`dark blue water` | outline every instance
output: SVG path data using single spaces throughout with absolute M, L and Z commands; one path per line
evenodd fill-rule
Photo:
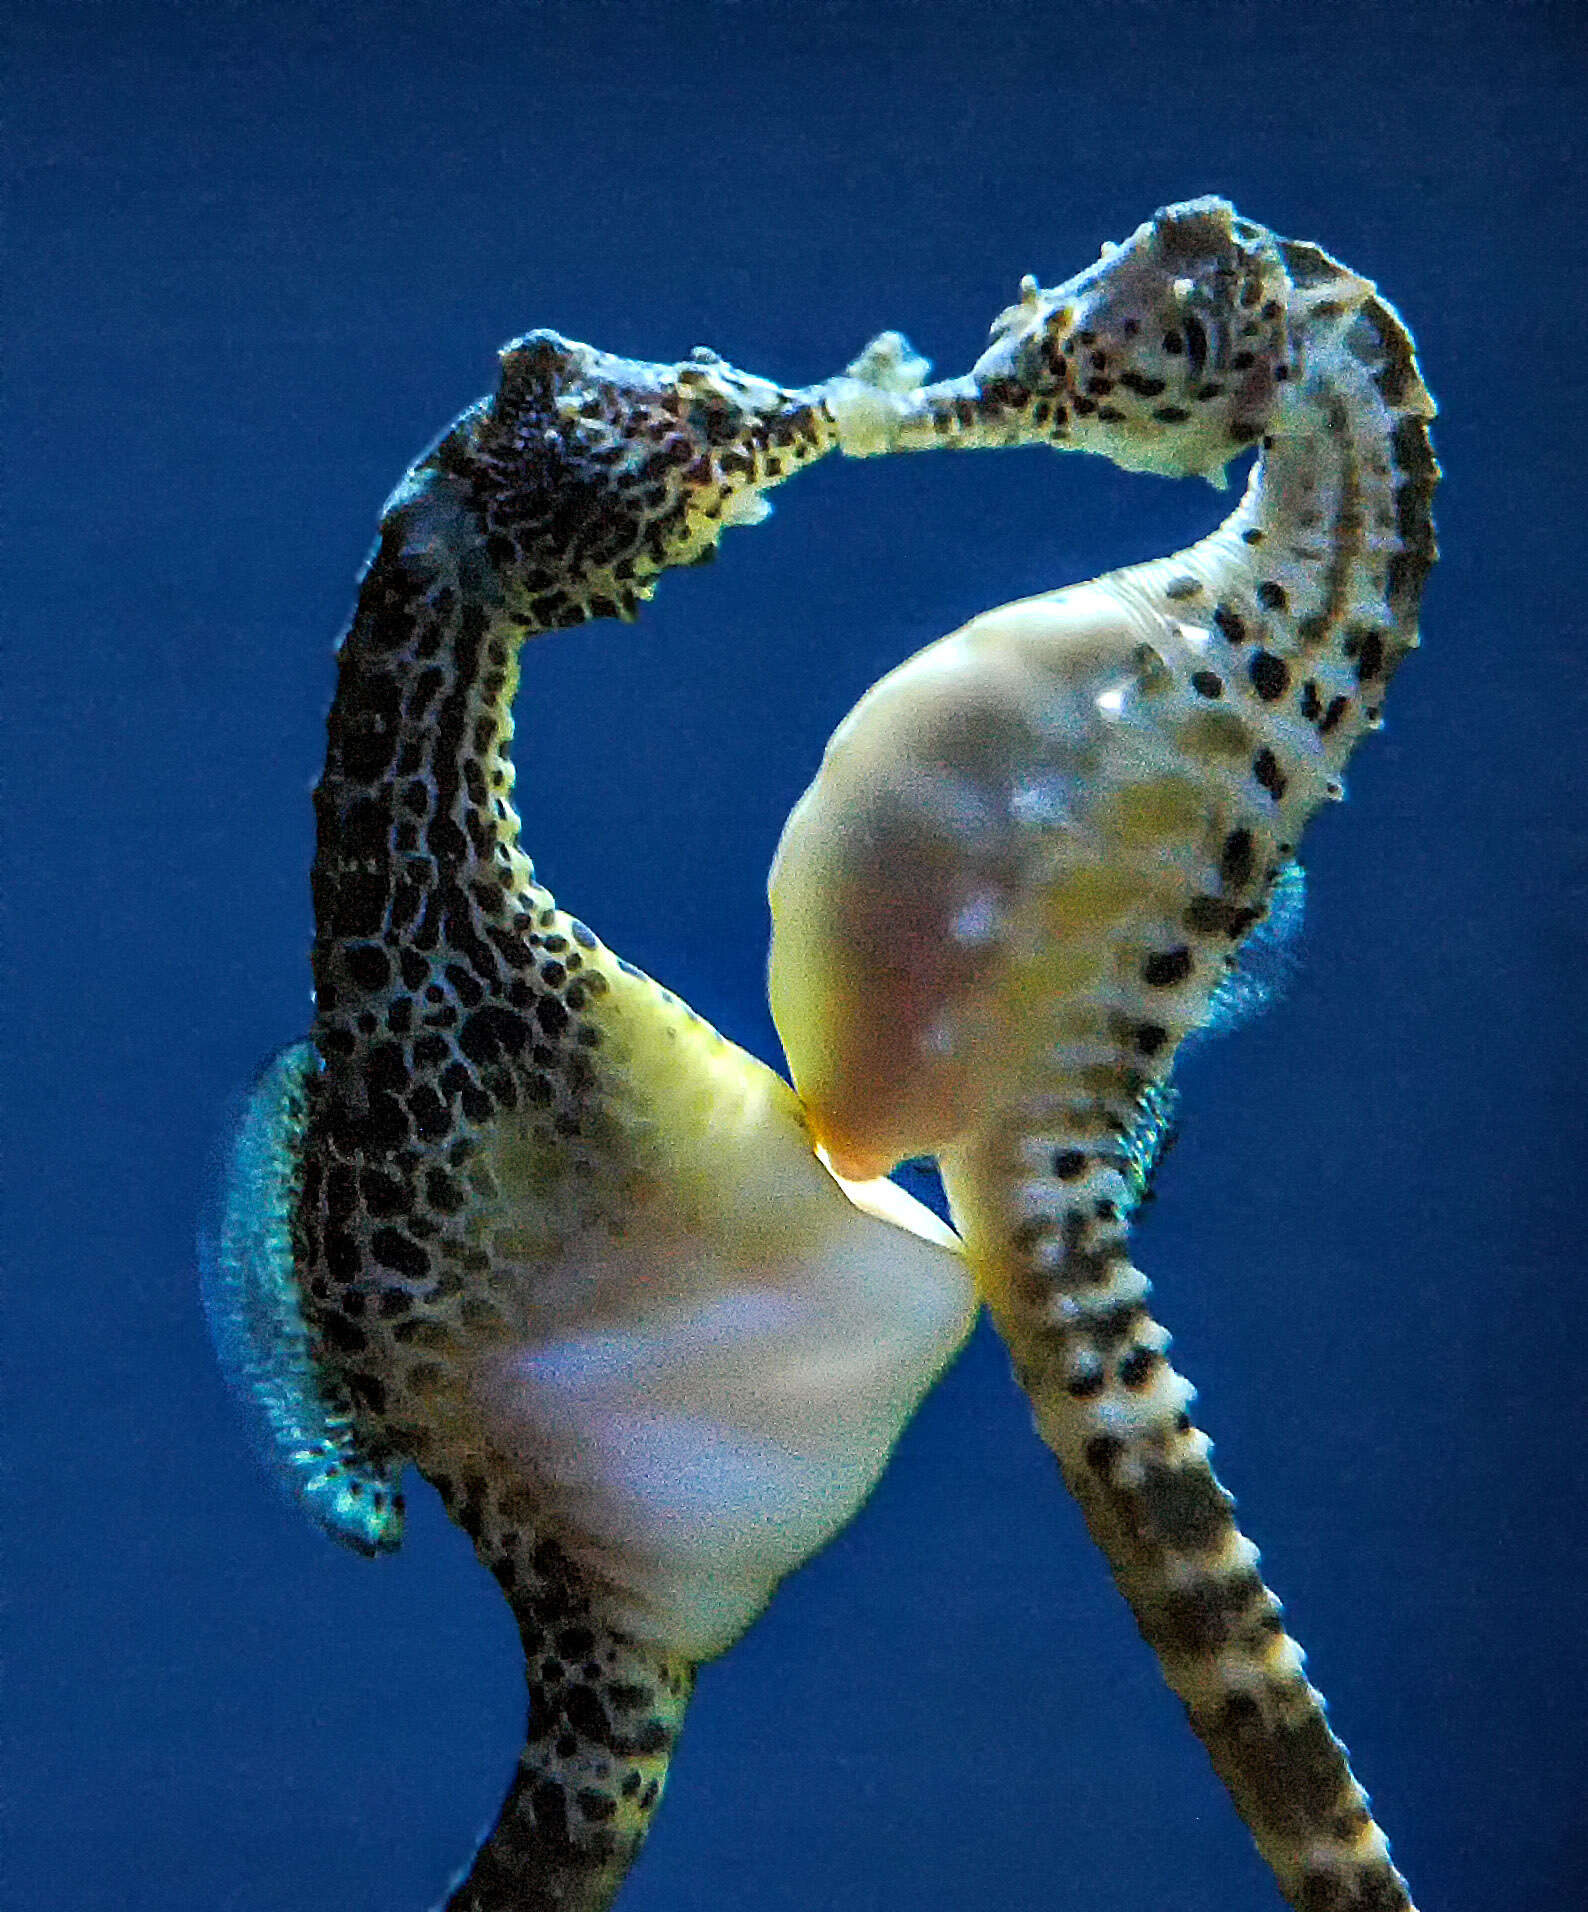
M 1425 1912 L 1564 1906 L 1588 1888 L 1583 1186 L 1584 660 L 1584 33 L 1570 5 L 721 5 L 151 5 L 10 5 L 11 683 L 6 696 L 11 922 L 28 971 L 11 1011 L 8 1607 L 7 1903 L 38 1912 L 422 1912 L 495 1809 L 522 1725 L 514 1629 L 466 1543 L 418 1491 L 404 1553 L 371 1565 L 320 1540 L 253 1468 L 205 1344 L 190 1247 L 208 1152 L 232 1091 L 308 1020 L 310 810 L 337 631 L 382 498 L 423 442 L 493 380 L 493 348 L 538 323 L 639 356 L 676 358 L 698 341 L 789 382 L 828 374 L 885 324 L 959 370 L 1024 270 L 1063 278 L 1165 201 L 1207 190 L 1375 276 L 1408 316 L 1442 407 L 1441 564 L 1389 720 L 1306 847 L 1313 888 L 1301 970 L 1281 1008 L 1185 1067 L 1185 1127 L 1140 1243 L 1223 1465 Z M 873 1505 L 703 1684 L 630 1912 L 1273 1911 L 1279 1902 L 1063 1496 L 994 1344 L 983 1334 L 922 1413 Z M 881 670 L 979 608 L 1184 543 L 1222 512 L 1212 493 L 1035 453 L 824 467 L 780 493 L 770 525 L 731 535 L 715 569 L 671 577 L 640 623 L 548 639 L 526 658 L 519 753 L 528 845 L 560 899 L 742 1041 L 774 1055 L 761 993 L 765 871 L 781 820 L 840 713 Z

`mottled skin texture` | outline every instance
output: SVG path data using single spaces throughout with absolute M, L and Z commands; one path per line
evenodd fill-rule
M 547 1230 L 571 1232 L 605 1211 L 616 1233 L 635 1194 L 647 1110 L 625 1098 L 612 1007 L 672 1022 L 697 1045 L 718 1040 L 671 997 L 619 962 L 535 883 L 512 806 L 511 705 L 522 638 L 596 617 L 631 617 L 661 570 L 709 557 L 733 501 L 829 449 L 834 430 L 815 405 L 702 362 L 642 368 L 541 333 L 507 348 L 497 397 L 469 412 L 411 474 L 389 507 L 342 650 L 324 774 L 315 792 L 315 1043 L 325 1064 L 314 1091 L 299 1215 L 308 1311 L 336 1384 L 350 1395 L 368 1456 L 408 1458 L 432 1481 L 513 1604 L 531 1688 L 528 1741 L 498 1827 L 449 1907 L 579 1909 L 608 1903 L 638 1848 L 660 1792 L 694 1668 L 614 1632 L 555 1534 L 545 1533 L 520 1460 L 498 1455 L 453 1385 L 512 1325 L 481 1219 L 502 1195 L 481 1145 L 508 1116 L 524 1124 L 538 1149 Z
M 1166 219 L 1161 241 L 1200 273 L 1213 246 L 1232 327 L 1173 345 L 1148 316 L 1088 338 L 1068 295 L 1027 292 L 970 378 L 917 392 L 898 343 L 880 342 L 852 379 L 794 393 L 739 375 L 708 354 L 682 366 L 642 366 L 536 333 L 504 352 L 500 385 L 422 459 L 389 504 L 342 651 L 324 775 L 316 791 L 314 1044 L 324 1067 L 307 1078 L 292 1246 L 326 1422 L 351 1425 L 356 1464 L 345 1492 L 381 1492 L 409 1460 L 435 1485 L 511 1602 L 526 1650 L 528 1739 L 502 1816 L 448 1907 L 593 1912 L 610 1902 L 650 1823 L 696 1664 L 613 1622 L 614 1590 L 548 1513 L 557 1493 L 482 1411 L 477 1378 L 540 1306 L 533 1274 L 606 1234 L 614 1243 L 671 1191 L 654 1166 L 678 1096 L 709 1100 L 727 1044 L 555 906 L 518 846 L 509 714 L 524 637 L 635 611 L 664 569 L 708 558 L 725 523 L 754 521 L 757 491 L 829 452 L 1033 442 L 1085 445 L 1130 464 L 1211 471 L 1274 422 L 1279 364 L 1297 365 L 1308 336 L 1299 294 L 1335 281 L 1333 262 L 1206 210 Z M 1348 451 L 1317 502 L 1316 561 L 1298 555 L 1299 516 L 1272 534 L 1275 570 L 1188 556 L 1147 576 L 1144 617 L 1204 618 L 1211 636 L 1194 672 L 1166 637 L 1141 681 L 1184 726 L 1201 703 L 1238 710 L 1245 764 L 1214 750 L 1224 797 L 1209 881 L 1145 945 L 1118 946 L 1124 995 L 1102 1014 L 1109 1060 L 1053 1101 L 1046 1130 L 1002 1102 L 944 1159 L 950 1190 L 1042 1426 L 1191 1718 L 1296 1906 L 1318 1912 L 1408 1904 L 1304 1681 L 1173 1388 L 1125 1251 L 1114 1151 L 1232 948 L 1261 913 L 1272 873 L 1370 713 L 1407 642 L 1431 548 L 1424 529 L 1433 474 L 1409 349 L 1388 308 L 1369 302 L 1386 358 L 1369 376 L 1396 420 L 1390 434 L 1358 441 L 1356 411 L 1325 427 Z M 1129 1440 L 1102 1431 L 1101 1401 L 1176 1403 Z M 1361 615 L 1371 535 L 1384 511 L 1397 520 L 1372 618 Z M 1210 1675 L 1229 1642 L 1264 1671 L 1251 1694 Z M 578 777 L 536 766 L 542 800 L 581 801 Z M 636 1076 L 630 1056 L 660 1042 L 677 1058 L 660 1076 Z M 1294 484 L 1304 489 L 1319 427 L 1312 417 L 1297 437 Z M 728 1104 L 696 1114 L 705 1135 L 737 1118 Z M 1295 1857 L 1321 1837 L 1327 1865 Z M 520 1238 L 528 1186 L 534 1240 Z M 1160 258 L 1142 296 L 1163 292 Z
M 1311 814 L 1328 798 L 1415 636 L 1419 597 L 1433 558 L 1431 404 L 1398 316 L 1370 287 L 1313 247 L 1283 243 L 1211 200 L 1170 210 L 1055 292 L 1028 283 L 971 378 L 918 394 L 893 443 L 921 443 L 944 417 L 966 446 L 1023 440 L 1031 429 L 1135 468 L 1216 474 L 1233 450 L 1260 439 L 1263 451 L 1242 505 L 1213 536 L 1177 556 L 988 614 L 886 678 L 853 712 L 790 826 L 774 874 L 773 1008 L 815 1130 L 847 1173 L 875 1173 L 903 1155 L 935 1153 L 972 1263 L 1050 1444 L 1147 1638 L 1291 1904 L 1301 1912 L 1404 1912 L 1411 1902 L 1217 1478 L 1131 1256 L 1132 1136 L 1269 897 Z M 921 955 L 903 982 L 882 933 L 908 907 Z M 1032 815 L 1021 800 L 1048 791 L 1049 807 Z

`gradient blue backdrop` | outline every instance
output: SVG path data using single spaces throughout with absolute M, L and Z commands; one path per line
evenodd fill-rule
M 208 1354 L 191 1263 L 206 1158 L 232 1092 L 308 1019 L 310 804 L 338 630 L 383 497 L 421 445 L 493 379 L 493 348 L 535 324 L 651 358 L 705 343 L 791 382 L 828 374 L 885 324 L 960 370 L 1024 270 L 1062 278 L 1165 201 L 1208 190 L 1376 276 L 1409 317 L 1443 408 L 1442 564 L 1389 720 L 1307 846 L 1313 897 L 1302 970 L 1283 1009 L 1185 1068 L 1186 1123 L 1141 1244 L 1221 1460 L 1426 1912 L 1565 1906 L 1586 1892 L 1581 995 L 1588 846 L 1583 824 L 1584 36 L 1570 5 L 751 4 L 145 5 L 8 5 L 11 367 L 7 844 L 13 933 L 27 971 L 11 1005 L 8 1622 L 7 1903 L 38 1912 L 423 1912 L 495 1808 L 521 1731 L 516 1641 L 503 1602 L 422 1489 L 401 1557 L 376 1566 L 334 1551 L 255 1472 Z M 632 1912 L 1275 1912 L 1277 1899 L 1062 1494 L 985 1333 L 922 1413 L 874 1504 L 701 1687 L 665 1811 L 624 1904 Z M 731 534 L 716 569 L 671 577 L 640 623 L 548 639 L 526 658 L 519 750 L 527 842 L 560 898 L 742 1041 L 775 1054 L 762 1002 L 763 879 L 780 822 L 837 718 L 870 679 L 976 609 L 1183 543 L 1222 511 L 1211 492 L 1026 453 L 823 468 L 784 491 L 763 530 Z

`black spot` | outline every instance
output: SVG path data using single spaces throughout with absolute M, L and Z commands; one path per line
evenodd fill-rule
M 1137 1053 L 1149 1057 L 1158 1053 L 1167 1041 L 1168 1031 L 1161 1025 L 1145 1021 L 1136 1028 L 1134 1040 Z
M 1262 580 L 1256 586 L 1256 596 L 1259 604 L 1264 609 L 1277 612 L 1285 610 L 1288 604 L 1288 595 L 1283 587 L 1273 580 Z
M 465 1193 L 456 1179 L 446 1170 L 434 1166 L 425 1172 L 425 1195 L 428 1206 L 439 1214 L 450 1215 L 461 1212 L 466 1202 Z
M 587 1820 L 597 1823 L 604 1823 L 612 1818 L 616 1811 L 616 1802 L 613 1798 L 590 1787 L 583 1787 L 577 1791 L 575 1798 L 581 1812 Z
M 1246 642 L 1247 632 L 1244 622 L 1238 614 L 1225 605 L 1218 605 L 1213 612 L 1213 622 L 1227 641 L 1234 646 Z
M 1278 761 L 1271 749 L 1265 745 L 1256 755 L 1253 761 L 1253 774 L 1256 780 L 1270 795 L 1276 803 L 1282 799 L 1288 786 L 1288 781 L 1279 768 Z
M 560 1696 L 562 1711 L 575 1732 L 588 1744 L 610 1748 L 612 1731 L 611 1724 L 596 1692 L 586 1684 L 576 1683 L 569 1686 Z
M 1226 886 L 1235 889 L 1243 888 L 1250 880 L 1253 868 L 1254 850 L 1252 833 L 1243 827 L 1230 832 L 1226 838 L 1220 855 L 1220 876 Z
M 419 1138 L 424 1142 L 434 1143 L 445 1139 L 451 1128 L 451 1117 L 446 1105 L 434 1087 L 428 1083 L 420 1083 L 408 1092 L 407 1105 Z
M 671 1731 L 662 1720 L 652 1719 L 639 1725 L 630 1736 L 628 1743 L 637 1755 L 643 1757 L 652 1756 L 666 1749 L 672 1738 Z
M 1266 533 L 1260 528 L 1256 527 L 1249 527 L 1241 534 L 1243 542 L 1251 546 L 1256 546 L 1263 542 Z
M 542 1777 L 532 1781 L 528 1789 L 532 1808 L 537 1841 L 557 1852 L 570 1854 L 576 1849 L 569 1823 L 567 1798 L 562 1787 L 557 1781 Z
M 1187 929 L 1198 934 L 1210 934 L 1222 932 L 1227 928 L 1231 907 L 1221 899 L 1203 895 L 1194 898 L 1185 911 L 1182 921 Z
M 536 1018 L 545 1033 L 554 1038 L 561 1035 L 567 1029 L 570 1019 L 568 1011 L 563 1002 L 553 995 L 543 995 L 536 1005 Z
M 1176 1468 L 1156 1459 L 1147 1461 L 1138 1493 L 1142 1515 L 1153 1535 L 1163 1544 L 1177 1552 L 1199 1552 L 1208 1549 L 1226 1533 L 1232 1523 L 1231 1499 L 1207 1467 L 1198 1463 Z
M 1281 1717 L 1264 1720 L 1261 1707 L 1253 1708 L 1252 1695 L 1240 1694 L 1226 1700 L 1216 1724 L 1235 1743 L 1250 1777 L 1259 1823 L 1295 1837 L 1327 1823 L 1345 1788 L 1346 1768 L 1343 1752 L 1320 1712 L 1310 1708 L 1296 1718 Z M 1367 1902 L 1354 1897 L 1345 1902 L 1353 1911 Z
M 1163 1593 L 1146 1605 L 1141 1622 L 1144 1635 L 1155 1649 L 1180 1655 L 1216 1653 L 1241 1629 L 1246 1616 L 1263 1591 L 1261 1579 L 1255 1570 L 1246 1570 L 1202 1584 Z
M 1222 697 L 1224 688 L 1223 680 L 1215 671 L 1200 669 L 1192 673 L 1190 681 L 1193 688 L 1199 695 L 1210 700 L 1216 700 Z
M 390 980 L 391 966 L 387 954 L 377 943 L 351 945 L 345 952 L 345 962 L 349 978 L 358 989 L 372 993 L 385 987 Z
M 409 1116 L 402 1103 L 393 1092 L 377 1089 L 370 1092 L 362 1125 L 363 1139 L 379 1151 L 393 1150 L 406 1144 L 410 1138 Z
M 1193 576 L 1181 574 L 1168 580 L 1164 587 L 1164 596 L 1171 601 L 1184 601 L 1199 594 L 1202 588 L 1200 582 Z
M 1158 422 L 1169 425 L 1185 422 L 1191 415 L 1187 409 L 1173 404 L 1154 408 L 1151 416 Z
M 1253 655 L 1248 667 L 1250 679 L 1260 698 L 1266 702 L 1276 701 L 1284 695 L 1289 683 L 1289 668 L 1283 659 L 1268 651 L 1260 650 Z
M 362 1271 L 362 1260 L 356 1238 L 348 1229 L 336 1226 L 326 1228 L 323 1244 L 323 1255 L 327 1271 L 335 1282 L 344 1285 L 356 1279 Z
M 1105 1375 L 1100 1367 L 1071 1377 L 1065 1384 L 1066 1393 L 1072 1398 L 1079 1400 L 1094 1397 L 1105 1387 Z
M 1072 1149 L 1056 1152 L 1053 1163 L 1053 1171 L 1058 1180 L 1071 1181 L 1080 1177 L 1086 1170 L 1088 1159 L 1084 1152 Z
M 1124 1443 L 1116 1437 L 1107 1435 L 1098 1435 L 1087 1441 L 1084 1451 L 1084 1458 L 1091 1471 L 1107 1480 L 1124 1449 Z
M 1133 1389 L 1144 1386 L 1163 1357 L 1154 1350 L 1137 1347 L 1120 1364 L 1117 1371 L 1119 1379 L 1125 1387 Z
M 1335 695 L 1317 725 L 1320 736 L 1329 734 L 1338 724 L 1349 706 L 1349 698 L 1344 695 Z
M 1153 952 L 1143 961 L 1142 972 L 1144 981 L 1151 986 L 1172 986 L 1183 981 L 1191 974 L 1194 962 L 1188 946 L 1180 945 L 1167 951 Z
M 338 1311 L 331 1311 L 324 1316 L 319 1325 L 321 1335 L 332 1350 L 339 1354 L 358 1354 L 365 1351 L 367 1344 L 367 1338 L 363 1330 Z
M 423 1281 L 429 1273 L 429 1259 L 424 1250 L 394 1227 L 385 1226 L 375 1230 L 370 1241 L 371 1254 L 378 1263 L 410 1281 Z

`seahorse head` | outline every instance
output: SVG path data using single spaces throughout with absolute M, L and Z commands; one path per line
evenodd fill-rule
M 970 375 L 982 394 L 1017 404 L 1060 446 L 1100 453 L 1126 469 L 1219 478 L 1227 461 L 1255 440 L 1293 361 L 1287 299 L 1289 285 L 1278 247 L 1269 233 L 1237 217 L 1228 202 L 1208 196 L 1161 210 L 1121 245 L 1107 245 L 1097 263 L 1056 288 L 1042 290 L 1033 278 L 1022 282 L 1022 299 L 994 322 L 992 342 Z

